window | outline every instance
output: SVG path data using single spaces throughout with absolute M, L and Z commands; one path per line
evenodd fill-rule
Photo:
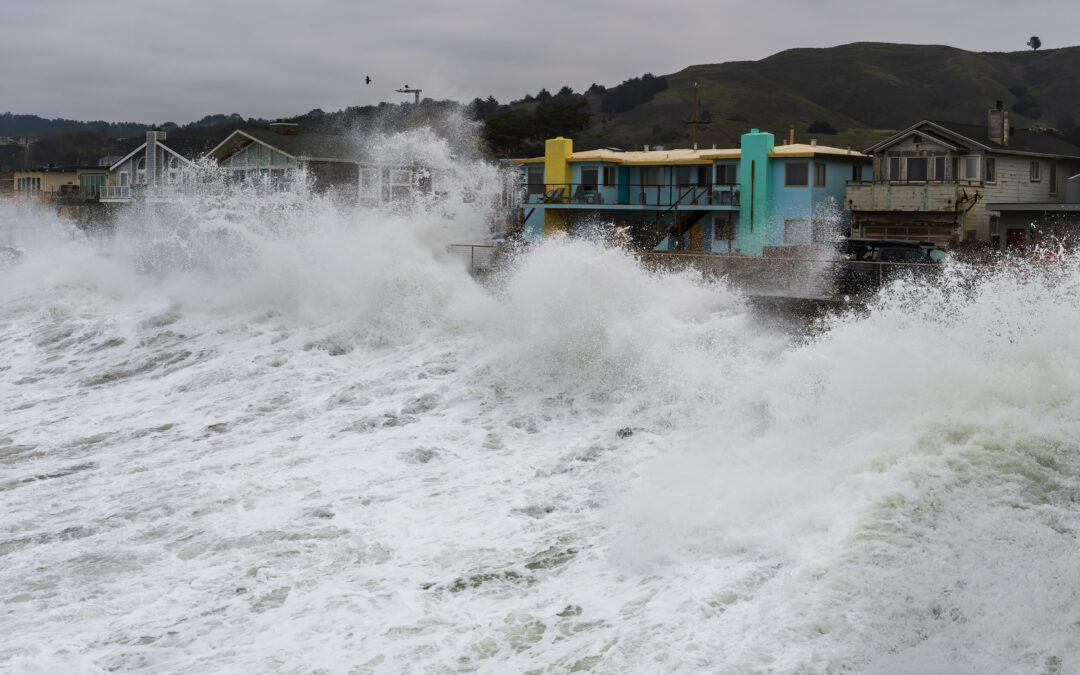
M 807 244 L 809 239 L 808 222 L 806 219 L 784 219 L 784 244 Z
M 735 164 L 721 164 L 715 166 L 715 183 L 719 185 L 734 185 L 737 181 L 737 168 Z
M 527 169 L 526 179 L 527 183 L 527 194 L 532 195 L 536 194 L 541 195 L 545 194 L 544 173 L 544 166 L 529 166 Z
M 832 239 L 830 229 L 827 220 L 820 218 L 816 218 L 812 220 L 811 241 L 812 244 L 823 244 L 832 243 Z
M 889 157 L 889 181 L 901 181 L 901 174 L 900 157 Z
M 584 189 L 594 191 L 598 188 L 598 180 L 599 172 L 598 168 L 594 166 L 595 167 L 583 167 L 581 171 L 581 184 Z
M 985 181 L 992 183 L 996 181 L 996 159 L 988 157 L 985 161 Z
M 978 180 L 979 158 L 974 156 L 963 157 L 963 178 L 966 180 L 973 181 Z
M 136 183 L 141 185 L 146 183 L 146 161 L 145 157 L 140 157 L 137 163 L 136 170 Z
M 928 178 L 928 159 L 924 157 L 909 157 L 907 160 L 907 181 L 926 181 Z
M 125 187 L 129 185 L 129 174 L 127 171 L 119 172 L 119 185 Z
M 687 186 L 691 184 L 690 175 L 691 167 L 687 166 L 678 166 L 676 169 L 676 184 L 679 186 Z
M 862 182 L 862 178 L 863 168 L 861 165 L 856 165 L 852 167 L 852 177 L 851 179 L 853 183 L 858 183 Z
M 709 181 L 710 167 L 706 166 L 699 166 L 696 171 L 697 177 L 696 185 L 700 187 L 705 187 L 709 185 Z
M 946 156 L 938 156 L 934 158 L 934 178 L 936 181 L 943 182 L 946 180 Z
M 1050 194 L 1057 194 L 1057 185 L 1056 166 L 1053 162 L 1049 166 L 1049 190 Z
M 735 221 L 733 212 L 728 212 L 714 215 L 714 240 L 719 241 L 733 241 L 735 238 Z
M 642 183 L 646 186 L 661 186 L 665 185 L 664 176 L 664 167 L 644 167 L 642 170 Z
M 826 183 L 826 163 L 814 163 L 814 187 L 825 187 Z
M 1030 182 L 1039 182 L 1041 179 L 1041 163 L 1036 160 L 1030 162 Z
M 603 169 L 603 185 L 606 187 L 614 187 L 616 184 L 616 167 L 606 166 Z
M 785 167 L 785 186 L 792 187 L 803 187 L 808 186 L 809 174 L 809 162 L 788 162 Z

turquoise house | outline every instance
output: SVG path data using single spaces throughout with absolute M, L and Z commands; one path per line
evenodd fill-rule
M 526 198 L 521 205 L 523 235 L 534 242 L 559 232 L 623 233 L 638 249 L 683 250 L 760 256 L 778 253 L 779 249 L 827 244 L 850 225 L 842 204 L 846 182 L 862 179 L 862 172 L 870 167 L 870 157 L 850 150 L 810 144 L 785 144 L 777 147 L 771 133 L 754 130 L 742 137 L 739 149 L 662 149 L 631 151 L 608 149 L 573 152 L 571 139 L 548 139 L 543 157 L 520 160 Z

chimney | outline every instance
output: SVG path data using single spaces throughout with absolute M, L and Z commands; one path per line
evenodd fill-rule
M 1008 111 L 1003 109 L 1003 105 L 1002 101 L 997 101 L 995 108 L 988 110 L 988 139 L 992 142 L 1007 146 L 1009 142 L 1010 131 Z
M 158 182 L 157 154 L 157 142 L 166 140 L 166 133 L 159 130 L 146 131 L 145 164 L 145 173 L 147 184 L 154 184 Z
M 811 139 L 811 141 L 810 145 L 814 147 L 818 146 L 817 145 L 817 139 Z
M 284 135 L 298 135 L 298 124 L 294 123 L 279 121 L 270 123 L 270 130 L 276 133 Z
M 791 145 L 795 144 L 795 127 L 796 126 L 792 125 L 790 126 L 789 143 Z

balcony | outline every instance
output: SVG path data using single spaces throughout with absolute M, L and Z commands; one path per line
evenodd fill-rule
M 131 185 L 124 186 L 100 186 L 100 200 L 104 202 L 127 201 L 131 200 Z
M 526 204 L 627 206 L 644 207 L 650 209 L 668 209 L 687 206 L 725 206 L 738 208 L 740 201 L 740 184 L 726 184 L 666 186 L 635 184 L 618 184 L 606 186 L 591 184 L 558 183 L 554 184 L 527 184 Z
M 911 212 L 956 212 L 958 201 L 962 200 L 961 190 L 965 188 L 969 190 L 977 185 L 973 183 L 963 186 L 955 182 L 946 183 L 930 182 L 880 182 L 876 183 L 856 182 L 848 182 L 845 191 L 845 201 L 850 212 L 881 212 L 888 211 Z

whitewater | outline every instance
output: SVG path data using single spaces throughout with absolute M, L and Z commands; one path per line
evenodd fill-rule
M 181 215 L 122 224 L 110 242 L 90 241 L 51 215 L 0 209 L 0 243 L 33 233 L 0 278 L 0 671 L 27 673 L 175 672 L 388 673 L 412 672 L 777 673 L 1061 673 L 1080 671 L 1080 268 L 1068 261 L 1046 271 L 1018 266 L 930 287 L 898 281 L 863 311 L 841 313 L 800 329 L 762 313 L 722 280 L 646 272 L 631 255 L 596 240 L 558 238 L 524 250 L 489 281 L 478 283 L 449 244 L 481 240 L 496 169 L 458 156 L 435 135 L 416 132 L 383 140 L 452 175 L 450 190 L 408 211 L 365 211 L 302 189 L 272 196 L 238 185 L 180 199 Z

